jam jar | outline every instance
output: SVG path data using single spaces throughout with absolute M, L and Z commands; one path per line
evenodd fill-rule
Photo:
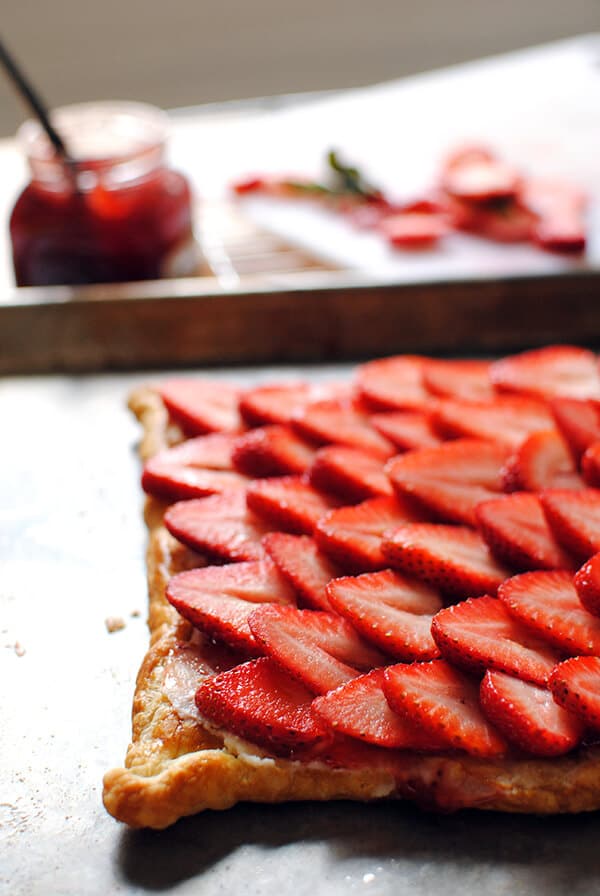
M 96 283 L 141 280 L 193 274 L 198 269 L 199 255 L 193 232 L 190 186 L 185 177 L 165 165 L 167 116 L 158 109 L 138 103 L 115 102 L 74 105 L 55 110 L 51 118 L 69 150 L 69 164 L 56 155 L 37 121 L 27 121 L 18 132 L 28 160 L 31 179 L 17 200 L 9 222 L 16 282 L 20 286 Z

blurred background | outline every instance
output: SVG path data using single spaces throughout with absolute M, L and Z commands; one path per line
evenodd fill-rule
M 137 99 L 168 107 L 274 94 L 361 85 L 599 29 L 600 25 L 600 0 L 503 0 L 499 2 L 463 0 L 303 0 L 299 3 L 259 0 L 244 3 L 219 0 L 172 0 L 168 4 L 147 0 L 51 0 L 8 0 L 2 11 L 3 36 L 52 105 L 95 99 Z M 0 78 L 0 137 L 13 134 L 23 115 L 5 80 Z

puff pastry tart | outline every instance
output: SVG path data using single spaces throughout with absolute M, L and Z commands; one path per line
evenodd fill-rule
M 465 807 L 535 813 L 579 812 L 600 808 L 600 378 L 596 356 L 576 346 L 553 346 L 494 361 L 445 361 L 404 355 L 363 364 L 348 383 L 283 382 L 242 389 L 203 379 L 176 379 L 134 392 L 129 404 L 143 426 L 141 445 L 147 523 L 150 647 L 139 672 L 133 707 L 133 735 L 124 766 L 105 775 L 103 800 L 110 814 L 132 826 L 166 827 L 185 815 L 247 801 L 408 799 L 444 812 Z

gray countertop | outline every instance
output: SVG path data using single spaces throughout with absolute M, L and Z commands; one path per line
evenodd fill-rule
M 145 374 L 4 379 L 0 384 L 0 418 L 3 422 L 0 527 L 0 665 L 3 686 L 0 734 L 0 883 L 11 896 L 166 893 L 237 894 L 387 894 L 416 896 L 465 894 L 548 896 L 584 896 L 600 891 L 600 814 L 546 819 L 467 812 L 451 816 L 430 815 L 402 804 L 363 805 L 343 803 L 266 806 L 242 805 L 223 813 L 208 812 L 182 821 L 165 832 L 129 831 L 107 815 L 101 804 L 101 778 L 106 769 L 122 764 L 129 735 L 129 719 L 134 677 L 146 648 L 144 543 L 138 464 L 134 449 L 139 429 L 124 408 L 128 389 L 148 378 Z M 126 622 L 124 629 L 109 635 L 104 621 L 114 615 Z M 219 375 L 247 381 L 259 374 L 243 370 Z M 262 369 L 260 379 L 272 377 L 273 371 Z

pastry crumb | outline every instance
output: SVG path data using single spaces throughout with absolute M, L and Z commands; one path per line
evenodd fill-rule
M 108 632 L 113 633 L 118 631 L 124 629 L 126 624 L 124 619 L 122 617 L 114 616 L 110 616 L 105 619 L 105 624 Z
M 130 614 L 132 618 L 139 618 L 141 615 L 141 611 L 138 609 L 133 609 Z

